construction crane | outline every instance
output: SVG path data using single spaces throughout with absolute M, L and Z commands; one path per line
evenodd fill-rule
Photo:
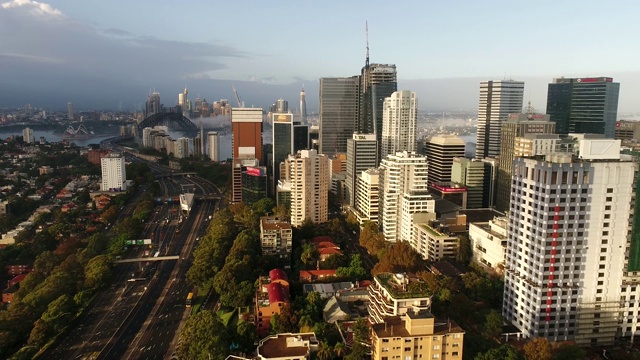
M 239 108 L 244 108 L 244 101 L 242 101 L 234 85 L 232 84 L 231 83 L 233 91 Z

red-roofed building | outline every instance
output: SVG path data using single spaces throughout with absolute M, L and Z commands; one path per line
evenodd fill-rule
M 336 269 L 329 269 L 325 270 L 301 270 L 299 274 L 300 281 L 305 282 L 313 282 L 319 280 L 327 279 L 336 277 Z
M 283 306 L 289 304 L 289 283 L 287 274 L 282 269 L 274 269 L 269 272 L 269 277 L 262 277 L 259 279 L 260 285 L 255 298 L 255 323 L 259 337 L 262 337 L 268 334 L 270 329 L 270 319 L 275 314 L 279 314 Z
M 316 245 L 320 256 L 320 261 L 326 260 L 329 256 L 334 255 L 341 255 L 343 254 L 338 245 L 334 243 L 331 237 L 327 236 L 319 236 L 312 239 L 312 243 Z
M 6 266 L 7 274 L 11 276 L 14 276 L 22 274 L 26 274 L 32 271 L 33 271 L 33 269 L 31 265 L 19 264 L 15 264 L 13 265 L 8 265 Z
M 318 248 L 318 250 L 320 261 L 324 261 L 325 260 L 329 257 L 333 255 L 343 255 L 342 251 L 337 248 L 329 247 L 325 247 L 327 248 Z
M 280 282 L 280 283 L 284 282 L 288 287 L 288 277 L 286 273 L 282 270 L 280 269 L 274 269 L 269 272 L 269 279 L 271 283 L 276 282 Z
M 318 237 L 314 237 L 311 241 L 315 244 L 318 244 L 322 242 L 329 242 L 333 243 L 333 239 L 329 236 L 316 236 Z
M 19 274 L 12 279 L 8 281 L 8 287 L 10 287 L 23 281 L 27 274 Z
M 56 195 L 56 199 L 68 199 L 72 198 L 73 194 L 68 190 L 63 188 L 63 189 L 59 190 L 61 191 Z

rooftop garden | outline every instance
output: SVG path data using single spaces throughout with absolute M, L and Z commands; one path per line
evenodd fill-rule
M 423 298 L 432 296 L 432 293 L 429 289 L 426 283 L 417 279 L 406 278 L 408 282 L 406 286 L 406 290 L 404 290 L 403 285 L 397 282 L 394 274 L 388 273 L 383 273 L 376 276 L 382 286 L 396 299 L 400 299 Z

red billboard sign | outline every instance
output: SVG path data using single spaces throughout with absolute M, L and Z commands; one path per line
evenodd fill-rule
M 247 175 L 256 176 L 262 176 L 262 171 L 260 168 L 254 167 L 247 167 L 246 169 L 246 173 Z

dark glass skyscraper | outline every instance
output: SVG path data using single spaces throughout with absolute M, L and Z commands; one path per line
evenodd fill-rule
M 368 58 L 367 63 L 362 69 L 361 74 L 361 94 L 359 120 L 357 130 L 361 133 L 375 133 L 378 146 L 379 155 L 382 142 L 382 128 L 383 106 L 385 98 L 390 97 L 393 93 L 397 91 L 397 73 L 395 64 L 368 64 Z
M 293 113 L 274 113 L 272 118 L 273 122 L 273 139 L 272 164 L 273 192 L 275 195 L 275 189 L 280 179 L 280 164 L 291 154 L 295 154 L 300 150 L 304 150 L 308 148 L 309 141 L 308 126 L 303 125 L 298 122 L 293 121 Z
M 319 109 L 320 113 L 319 124 L 319 153 L 324 154 L 330 157 L 336 154 L 347 152 L 347 140 L 351 138 L 357 126 L 358 122 L 360 95 L 360 76 L 351 76 L 353 77 L 331 78 L 321 78 L 319 91 L 320 103 Z
M 615 83 L 611 77 L 600 77 L 596 78 L 558 78 L 548 85 L 547 113 L 555 124 L 557 134 L 580 133 L 588 133 L 603 134 L 608 138 L 614 138 L 620 83 Z

